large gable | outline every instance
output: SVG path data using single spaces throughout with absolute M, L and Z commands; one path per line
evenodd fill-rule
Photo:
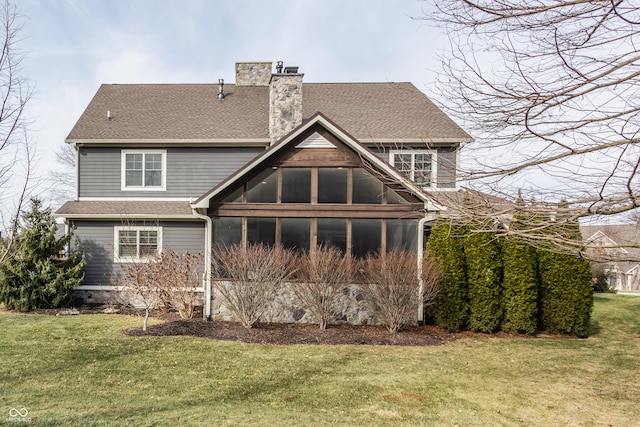
M 402 176 L 397 170 L 372 152 L 347 133 L 321 114 L 316 114 L 305 123 L 293 131 L 284 138 L 252 160 L 227 179 L 193 202 L 192 207 L 197 208 L 209 208 L 211 200 L 226 194 L 235 187 L 249 178 L 265 167 L 275 165 L 274 161 L 282 161 L 282 156 L 289 156 L 288 161 L 303 166 L 312 166 L 317 160 L 311 159 L 306 161 L 304 155 L 299 155 L 294 151 L 307 148 L 329 150 L 324 152 L 322 161 L 325 166 L 344 164 L 345 157 L 350 158 L 354 165 L 364 166 L 377 176 L 383 181 L 389 183 L 414 197 L 423 204 L 423 209 L 430 211 L 438 211 L 443 209 L 411 181 Z M 331 138 L 335 138 L 340 144 L 331 143 Z M 328 138 L 321 134 L 326 133 L 332 137 Z M 292 155 L 298 158 L 291 159 Z

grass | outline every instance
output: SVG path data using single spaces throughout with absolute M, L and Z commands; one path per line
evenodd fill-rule
M 62 317 L 0 313 L 0 424 L 14 425 L 20 421 L 38 426 L 289 425 L 563 426 L 639 425 L 640 384 L 640 297 L 613 295 L 597 295 L 593 317 L 594 333 L 589 339 L 527 338 L 502 339 L 488 338 L 467 339 L 436 347 L 334 346 L 289 346 L 253 345 L 183 337 L 128 337 L 120 330 L 142 325 L 139 318 L 113 315 L 89 315 Z M 10 409 L 28 408 L 28 417 L 10 416 Z

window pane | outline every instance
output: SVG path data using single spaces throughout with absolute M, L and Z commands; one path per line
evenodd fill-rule
M 126 172 L 125 185 L 128 186 L 142 186 L 142 172 L 141 170 L 137 171 L 133 171 L 127 170 Z
M 282 168 L 282 188 L 281 201 L 284 203 L 310 203 L 311 199 L 311 168 Z
M 318 203 L 330 203 L 343 204 L 347 203 L 347 186 L 348 170 L 344 168 L 318 168 Z
M 145 173 L 145 186 L 150 187 L 161 187 L 162 185 L 162 175 L 161 171 L 154 171 L 146 170 Z
M 234 191 L 221 202 L 224 203 L 241 203 L 242 201 L 243 188 L 241 187 Z
M 318 245 L 325 245 L 329 247 L 335 247 L 341 250 L 342 254 L 346 253 L 346 242 L 347 220 L 340 218 L 317 218 L 317 241 Z
M 352 253 L 355 258 L 364 258 L 367 254 L 377 252 L 380 250 L 381 242 L 381 219 L 352 219 Z
M 143 158 L 142 154 L 125 154 L 125 186 L 142 186 L 142 158 Z
M 387 188 L 387 203 L 390 204 L 405 204 L 409 203 L 407 200 L 402 197 L 395 191 L 390 188 Z
M 247 201 L 250 203 L 276 203 L 277 197 L 277 170 L 271 169 L 267 169 L 257 176 L 248 182 L 247 193 Z
M 378 204 L 382 203 L 382 196 L 383 186 L 381 182 L 367 171 L 361 168 L 353 168 L 353 204 Z
M 157 231 L 152 231 L 140 230 L 139 233 L 139 256 L 142 257 L 157 253 L 158 247 L 158 236 Z
M 247 244 L 264 244 L 268 246 L 275 246 L 276 224 L 276 218 L 264 217 L 247 217 Z
M 412 159 L 412 154 L 396 154 L 392 157 L 394 157 L 394 167 L 403 174 L 406 178 L 410 179 L 412 178 L 411 174 L 412 166 L 411 167 Z
M 120 230 L 119 233 L 119 241 L 118 256 L 123 258 L 128 257 L 137 257 L 137 232 L 130 230 Z
M 401 248 L 407 251 L 415 251 L 417 246 L 417 220 L 409 219 L 389 219 L 387 222 L 387 229 L 386 246 L 387 250 L 398 248 Z
M 241 244 L 242 240 L 242 217 L 221 217 L 219 218 L 214 218 L 212 223 L 213 227 L 213 239 L 214 245 L 221 246 L 228 246 Z
M 126 170 L 142 170 L 142 159 L 143 155 L 141 154 L 126 154 L 125 159 L 126 157 Z
M 281 242 L 283 247 L 292 249 L 308 251 L 310 246 L 310 218 L 281 218 Z
M 431 172 L 432 168 L 431 161 L 431 155 L 423 153 L 416 153 L 414 160 L 414 182 L 424 184 L 429 184 L 431 180 Z
M 162 168 L 162 155 L 158 153 L 154 153 L 152 154 L 146 154 L 145 157 L 145 169 L 148 170 L 161 170 Z

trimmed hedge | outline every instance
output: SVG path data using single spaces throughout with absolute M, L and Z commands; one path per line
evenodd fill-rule
M 464 329 L 467 325 L 469 317 L 468 286 L 464 248 L 464 236 L 465 232 L 463 227 L 453 225 L 451 221 L 439 218 L 431 230 L 431 234 L 427 244 L 427 251 L 443 264 L 444 271 L 442 282 L 442 287 L 435 304 L 435 314 L 438 324 L 451 332 L 456 332 Z
M 536 251 L 533 247 L 513 237 L 507 237 L 503 247 L 504 274 L 503 287 L 504 318 L 501 327 L 503 331 L 510 333 L 521 333 L 532 334 L 537 330 L 538 320 L 538 306 L 539 286 Z
M 469 287 L 469 301 L 470 309 L 469 326 L 471 330 L 490 333 L 498 330 L 500 326 L 503 312 L 502 295 L 502 260 L 500 247 L 495 233 L 479 232 L 469 232 L 464 248 L 467 267 L 467 272 Z

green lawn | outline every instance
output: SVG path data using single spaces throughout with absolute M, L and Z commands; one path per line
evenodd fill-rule
M 140 318 L 112 315 L 90 315 L 59 317 L 0 312 L 0 425 L 98 426 L 163 425 L 308 425 L 579 426 L 640 426 L 640 296 L 597 295 L 593 319 L 595 333 L 586 340 L 549 338 L 467 339 L 436 347 L 338 346 L 289 346 L 253 345 L 183 337 L 159 338 L 124 336 L 121 329 L 141 326 Z M 28 416 L 24 418 L 11 409 L 28 408 Z

